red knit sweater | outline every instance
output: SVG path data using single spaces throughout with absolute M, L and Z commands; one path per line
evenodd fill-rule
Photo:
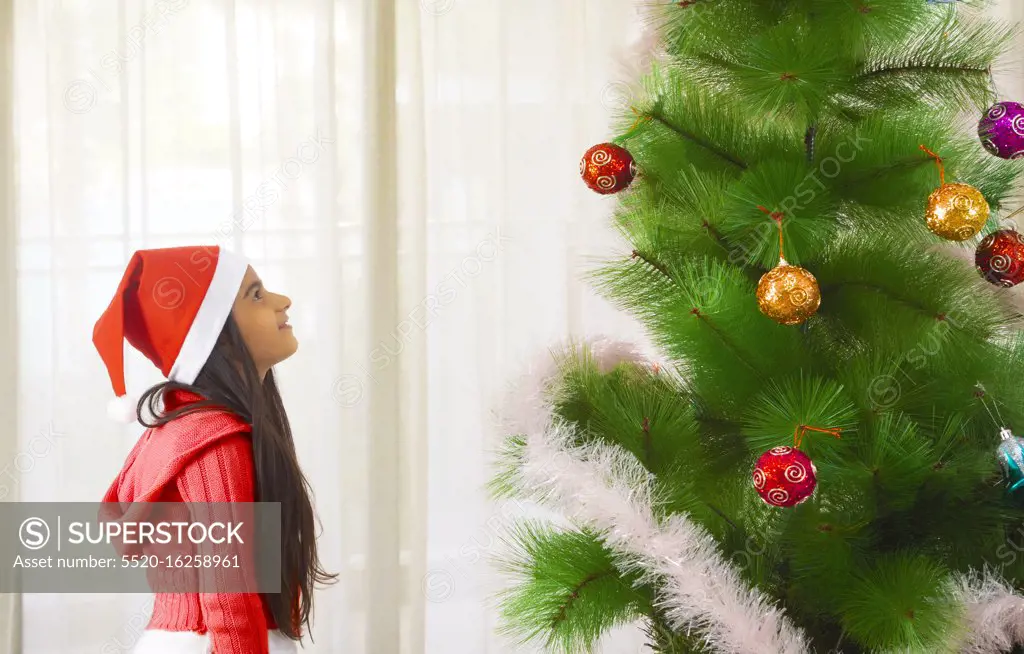
M 255 478 L 251 440 L 251 427 L 237 417 L 226 412 L 203 411 L 176 419 L 162 426 L 146 430 L 128 456 L 121 471 L 104 496 L 104 502 L 255 502 Z M 268 654 L 268 630 L 277 628 L 264 598 L 259 593 L 157 593 L 148 629 L 209 633 L 215 654 Z M 179 391 L 165 397 L 165 409 L 170 410 L 183 403 L 198 400 L 199 396 Z

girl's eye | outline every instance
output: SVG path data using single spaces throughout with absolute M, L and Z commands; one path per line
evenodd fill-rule
M 257 289 L 254 293 L 254 299 L 259 300 L 263 299 L 263 293 L 261 289 Z

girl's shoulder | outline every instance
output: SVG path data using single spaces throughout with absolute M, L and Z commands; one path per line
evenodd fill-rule
M 177 417 L 165 424 L 154 429 L 160 432 L 154 435 L 154 439 L 164 443 L 181 454 L 197 451 L 224 439 L 236 435 L 251 436 L 251 426 L 235 414 L 225 410 L 209 409 L 185 414 Z
M 170 436 L 177 440 L 183 440 L 187 443 L 196 439 L 203 440 L 233 433 L 251 433 L 251 426 L 236 414 L 225 409 L 213 408 L 204 409 L 183 414 L 154 429 Z M 168 413 L 204 399 L 201 395 L 179 389 L 165 393 L 163 400 L 164 411 Z

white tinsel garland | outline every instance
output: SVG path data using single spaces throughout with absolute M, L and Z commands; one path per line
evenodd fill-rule
M 676 630 L 700 632 L 707 643 L 718 651 L 740 654 L 801 653 L 810 651 L 805 637 L 769 600 L 744 585 L 735 569 L 721 557 L 713 539 L 703 528 L 679 514 L 659 524 L 655 514 L 649 473 L 627 451 L 597 442 L 575 447 L 571 426 L 554 421 L 546 391 L 558 372 L 555 358 L 550 351 L 532 368 L 505 411 L 515 432 L 528 434 L 520 474 L 521 489 L 574 520 L 603 531 L 608 545 L 617 551 L 622 567 L 640 574 L 639 583 L 654 583 L 663 589 L 656 604 Z M 950 592 L 964 608 L 965 632 L 955 633 L 949 650 L 969 654 L 1003 654 L 1024 641 L 1024 599 L 994 574 L 957 576 Z M 639 348 L 627 342 L 599 336 L 581 342 L 602 373 L 623 362 L 652 365 Z
M 618 82 L 629 85 L 637 95 L 641 90 L 639 83 L 642 77 L 650 72 L 653 66 L 668 63 L 669 60 L 662 35 L 662 26 L 665 22 L 666 8 L 664 4 L 660 5 L 644 1 L 635 3 L 635 16 L 632 22 L 633 37 L 627 45 L 614 56 L 617 71 L 627 82 Z
M 1014 592 L 1002 579 L 988 573 L 984 575 L 961 576 L 956 582 L 954 594 L 964 606 L 968 632 L 966 640 L 962 648 L 962 654 L 1004 654 L 1010 651 L 1014 645 L 1024 643 L 1024 598 Z
M 645 365 L 651 365 L 648 358 L 636 344 L 602 335 L 595 335 L 580 339 L 570 339 L 549 350 L 529 363 L 512 391 L 505 397 L 502 414 L 499 418 L 504 433 L 525 433 L 546 427 L 551 415 L 550 399 L 547 394 L 547 386 L 558 377 L 558 358 L 571 350 L 586 351 L 594 362 L 599 372 L 606 373 L 620 363 L 629 362 Z
M 571 427 L 553 422 L 545 429 L 528 433 L 520 472 L 522 488 L 575 521 L 602 531 L 606 544 L 620 555 L 623 565 L 640 573 L 639 583 L 656 582 L 662 590 L 657 604 L 674 630 L 698 632 L 707 644 L 717 651 L 738 654 L 801 654 L 810 651 L 804 636 L 781 612 L 757 591 L 745 585 L 734 567 L 722 558 L 711 535 L 684 515 L 676 515 L 660 524 L 652 506 L 652 490 L 648 473 L 628 452 L 599 442 L 574 447 Z

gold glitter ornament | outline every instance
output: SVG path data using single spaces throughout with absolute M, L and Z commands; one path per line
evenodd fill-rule
M 820 305 L 821 297 L 816 278 L 806 269 L 788 264 L 784 259 L 780 259 L 779 264 L 760 278 L 756 293 L 759 308 L 763 314 L 783 325 L 798 325 L 815 313 Z
M 940 237 L 953 241 L 964 241 L 978 234 L 987 222 L 990 212 L 990 208 L 983 194 L 976 188 L 967 184 L 957 183 L 944 184 L 931 193 L 928 199 L 926 214 L 926 222 L 928 229 Z
M 953 241 L 964 241 L 978 234 L 987 222 L 990 214 L 990 208 L 983 194 L 976 188 L 970 185 L 961 183 L 945 183 L 944 168 L 940 157 L 923 145 L 918 146 L 935 159 L 940 171 L 940 186 L 931 193 L 927 202 L 925 221 L 929 230 L 942 238 Z
M 759 281 L 756 292 L 759 309 L 763 314 L 781 324 L 789 326 L 801 324 L 818 310 L 821 300 L 820 290 L 814 275 L 804 268 L 788 264 L 783 255 L 783 236 L 781 222 L 783 214 L 779 212 L 769 212 L 766 208 L 759 206 L 762 211 L 769 214 L 777 222 L 779 229 L 779 247 L 780 257 L 778 265 L 764 274 Z

